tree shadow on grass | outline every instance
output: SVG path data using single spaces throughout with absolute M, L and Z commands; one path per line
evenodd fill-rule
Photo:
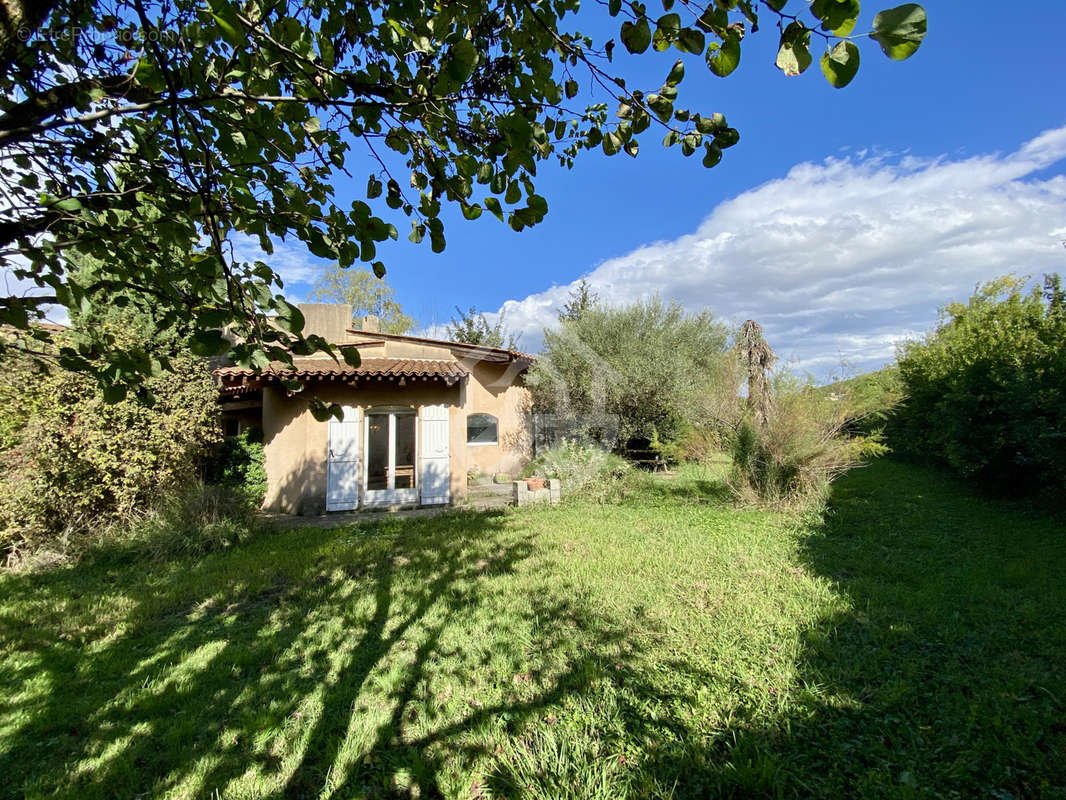
M 131 583 L 131 565 L 85 565 L 48 574 L 12 577 L 4 580 L 0 636 L 3 734 L 0 767 L 6 795 L 57 793 L 76 797 L 155 796 L 173 789 L 193 797 L 209 793 L 252 770 L 263 774 L 262 786 L 282 786 L 285 796 L 318 796 L 344 734 L 354 702 L 371 673 L 396 656 L 431 608 L 451 612 L 476 602 L 477 587 L 485 574 L 509 572 L 530 553 L 529 541 L 506 534 L 497 516 L 463 513 L 452 526 L 385 523 L 378 532 L 293 532 L 268 536 L 247 547 L 202 560 L 149 568 Z M 94 597 L 104 609 L 117 594 L 125 606 L 116 617 L 99 624 L 93 615 Z M 403 576 L 403 592 L 393 590 L 397 572 Z M 294 535 L 307 538 L 293 549 Z
M 1021 508 L 980 498 L 948 475 L 883 459 L 837 482 L 822 527 L 810 529 L 801 542 L 802 569 L 829 583 L 840 608 L 819 620 L 804 633 L 789 707 L 774 718 L 743 719 L 723 732 L 709 750 L 682 748 L 642 769 L 680 775 L 674 796 L 733 796 L 1066 797 L 1066 629 L 1063 624 L 1066 603 L 1066 539 L 1054 521 L 1026 514 Z
M 528 577 L 530 592 L 517 595 L 511 583 L 536 546 L 521 526 L 507 526 L 507 515 L 462 513 L 429 520 L 384 521 L 371 530 L 289 531 L 265 536 L 244 547 L 203 559 L 155 566 L 102 561 L 44 574 L 7 577 L 0 585 L 0 770 L 4 778 L 0 796 L 96 797 L 245 795 L 283 798 L 437 796 L 476 793 L 477 787 L 459 785 L 498 756 L 497 743 L 567 695 L 580 694 L 596 681 L 617 681 L 632 650 L 622 626 L 585 610 L 558 579 Z

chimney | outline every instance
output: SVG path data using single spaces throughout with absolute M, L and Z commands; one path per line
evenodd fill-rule
M 361 330 L 369 332 L 379 332 L 379 317 L 375 315 L 369 314 L 363 317 L 360 326 Z
M 352 314 L 352 308 L 351 304 L 301 303 L 299 307 L 305 318 L 304 335 L 316 334 L 323 337 L 331 344 L 344 343 L 347 339 L 346 330 L 351 326 Z

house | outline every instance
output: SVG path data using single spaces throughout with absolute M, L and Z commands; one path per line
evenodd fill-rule
M 456 503 L 465 498 L 468 470 L 486 474 L 517 471 L 530 456 L 529 394 L 523 378 L 534 357 L 515 351 L 377 331 L 377 318 L 365 317 L 359 328 L 352 328 L 351 306 L 342 304 L 300 304 L 305 320 L 304 334 L 318 334 L 342 348 L 357 347 L 362 362 L 357 368 L 322 354 L 293 360 L 292 369 L 278 362 L 259 373 L 234 365 L 215 369 L 228 433 L 253 425 L 262 428 L 268 488 L 263 508 L 284 513 L 317 513 L 362 508 Z M 315 420 L 308 407 L 309 396 L 342 406 L 344 419 Z M 282 383 L 297 379 L 304 388 L 297 393 Z

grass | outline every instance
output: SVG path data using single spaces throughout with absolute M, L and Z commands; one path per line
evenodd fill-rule
M 487 797 L 927 796 L 1056 797 L 1066 796 L 1066 629 L 1066 539 L 1055 522 L 977 498 L 940 474 L 883 460 L 838 482 L 826 513 L 801 518 L 728 508 L 718 474 L 696 470 L 649 481 L 616 505 L 565 503 L 560 508 L 494 515 L 466 513 L 347 529 L 281 531 L 210 557 L 151 565 L 114 555 L 53 572 L 0 578 L 0 796 L 226 798 Z

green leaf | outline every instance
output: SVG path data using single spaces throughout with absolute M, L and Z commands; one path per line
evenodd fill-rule
M 361 364 L 361 357 L 357 347 L 339 347 L 342 357 L 346 364 L 355 368 L 358 368 Z
M 218 14 L 212 13 L 211 15 L 222 33 L 224 39 L 232 46 L 236 48 L 243 46 L 247 43 L 245 37 L 237 30 L 235 15 L 232 21 L 224 18 Z
M 719 113 L 715 113 L 708 117 L 698 117 L 695 121 L 697 131 L 704 134 L 712 134 L 726 127 L 726 120 L 723 114 Z
M 189 346 L 192 354 L 203 357 L 209 357 L 224 354 L 230 347 L 230 342 L 222 335 L 221 331 L 213 329 L 195 331 L 191 338 Z
M 630 53 L 637 54 L 645 52 L 651 43 L 651 31 L 647 18 L 642 16 L 636 23 L 627 21 L 622 23 L 620 35 L 623 44 Z
M 828 82 L 835 88 L 843 88 L 853 79 L 859 68 L 860 52 L 858 47 L 850 41 L 841 41 L 823 55 L 820 62 L 821 69 Z
M 613 156 L 619 152 L 623 143 L 620 137 L 614 132 L 608 132 L 604 137 L 602 143 L 602 148 L 604 153 L 609 156 Z
M 451 47 L 446 68 L 447 73 L 450 79 L 461 86 L 472 74 L 477 61 L 477 51 L 473 43 L 465 38 L 461 38 Z
M 617 16 L 620 12 L 621 8 L 621 0 L 609 0 L 608 5 L 608 11 L 611 17 Z
M 481 216 L 482 212 L 481 206 L 477 204 L 463 205 L 462 211 L 464 218 L 468 220 L 475 220 Z
M 344 415 L 343 408 L 337 404 L 327 404 L 316 397 L 312 397 L 309 402 L 309 410 L 316 421 L 322 422 L 326 422 L 332 417 L 342 420 Z
M 54 204 L 54 208 L 64 211 L 71 212 L 79 211 L 82 207 L 81 201 L 74 197 L 70 197 L 59 201 Z
M 498 218 L 502 221 L 504 219 L 501 205 L 499 201 L 496 197 L 490 196 L 485 198 L 484 203 L 485 207 Z
M 410 241 L 416 244 L 420 243 L 423 240 L 425 232 L 425 226 L 414 219 L 412 222 L 412 230 L 408 237 Z
M 445 248 L 446 244 L 443 232 L 443 224 L 440 220 L 435 218 L 429 221 L 430 238 L 431 242 L 431 248 L 434 253 L 441 253 Z
M 564 91 L 567 98 L 572 98 L 578 94 L 579 86 L 576 80 L 570 79 L 564 83 Z
M 873 27 L 874 31 L 869 37 L 878 42 L 885 54 L 893 60 L 905 60 L 917 51 L 927 32 L 927 18 L 924 7 L 911 3 L 881 12 L 875 16 Z
M 672 86 L 676 86 L 683 80 L 685 72 L 684 64 L 682 60 L 678 59 L 674 64 L 666 80 L 667 85 Z
M 677 13 L 670 13 L 662 15 L 657 22 L 657 31 L 661 33 L 663 37 L 669 41 L 673 41 L 677 39 L 681 29 L 681 16 Z
M 372 263 L 372 270 L 375 276 L 380 279 L 384 278 L 386 274 L 386 269 L 384 264 L 380 261 L 376 261 Z
M 724 148 L 732 147 L 738 143 L 740 138 L 739 133 L 735 128 L 728 127 L 717 131 L 714 135 L 714 141 L 719 147 Z
M 270 366 L 271 360 L 269 356 L 263 350 L 257 349 L 251 352 L 250 359 L 252 365 L 260 369 L 266 369 Z
M 698 18 L 696 23 L 699 28 L 706 32 L 716 32 L 720 33 L 724 32 L 728 25 L 728 14 L 726 10 L 709 5 L 700 17 Z
M 284 330 L 294 334 L 298 334 L 303 330 L 305 323 L 304 316 L 298 307 L 281 298 L 277 299 L 276 304 L 279 312 L 276 321 L 277 325 Z
M 731 30 L 720 45 L 715 42 L 710 43 L 706 52 L 706 59 L 708 66 L 712 73 L 720 77 L 725 77 L 731 74 L 739 64 L 741 53 L 740 39 Z
M 705 37 L 702 32 L 694 28 L 685 28 L 680 31 L 677 42 L 677 47 L 683 52 L 699 54 L 704 52 L 705 42 Z
M 378 197 L 382 194 L 383 186 L 382 182 L 375 176 L 371 175 L 368 180 L 367 191 L 367 195 L 368 199 L 373 199 Z
M 712 168 L 718 164 L 722 159 L 723 154 L 721 148 L 714 142 L 705 142 L 705 149 L 706 152 L 702 162 L 703 166 L 707 168 Z
M 787 26 L 782 34 L 778 54 L 774 64 L 787 76 L 798 76 L 808 68 L 812 62 L 812 57 L 808 49 L 808 44 L 810 32 L 802 23 L 794 22 Z
M 811 12 L 822 21 L 821 28 L 838 36 L 845 36 L 851 33 L 855 26 L 860 10 L 860 0 L 815 0 L 811 5 Z

